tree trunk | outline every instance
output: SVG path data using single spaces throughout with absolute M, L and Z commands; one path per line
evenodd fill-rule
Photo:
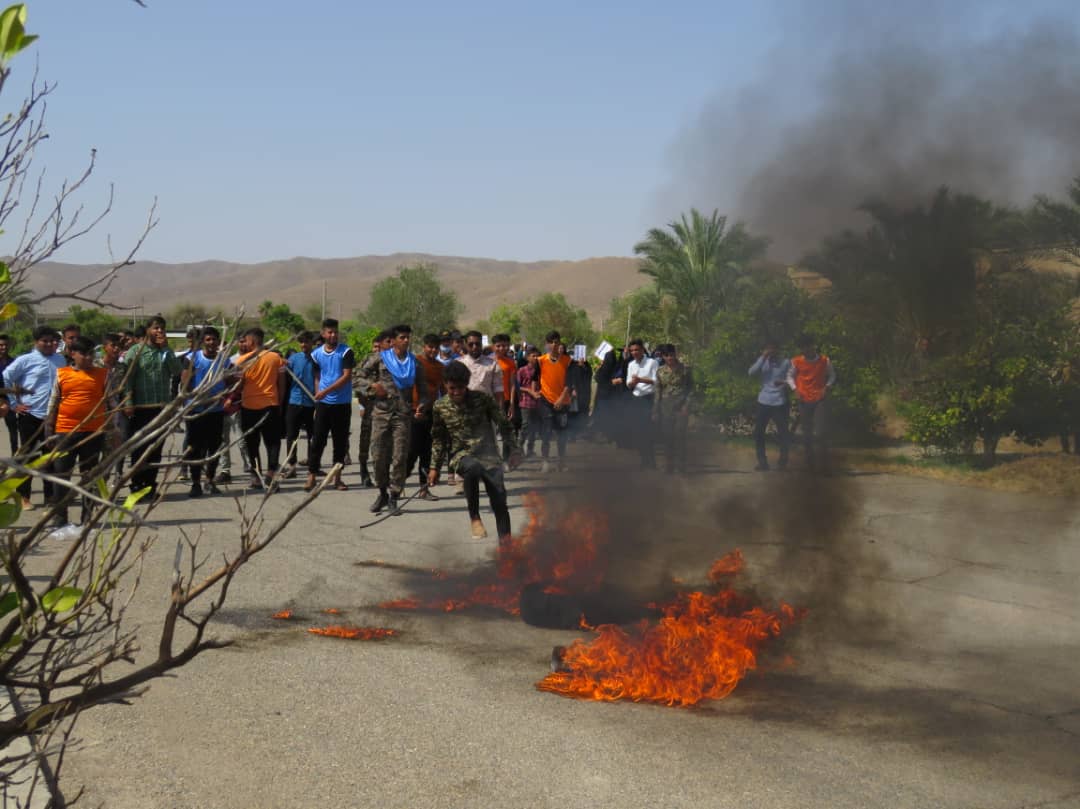
M 983 436 L 983 460 L 986 465 L 991 467 L 995 462 L 996 449 L 1001 436 L 994 434 L 987 434 Z

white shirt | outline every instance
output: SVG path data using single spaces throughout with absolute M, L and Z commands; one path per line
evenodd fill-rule
M 468 389 L 487 393 L 498 401 L 502 400 L 503 390 L 501 369 L 493 356 L 481 355 L 477 360 L 467 354 L 459 358 L 459 361 L 469 369 L 471 374 Z
M 653 396 L 655 389 L 655 384 L 640 383 L 631 387 L 630 382 L 634 375 L 644 379 L 656 380 L 659 364 L 655 359 L 644 357 L 641 361 L 631 360 L 628 366 L 626 374 L 626 384 L 631 390 L 633 397 Z

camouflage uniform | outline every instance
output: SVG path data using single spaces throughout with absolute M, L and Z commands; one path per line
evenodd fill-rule
M 666 364 L 658 368 L 652 414 L 659 427 L 665 447 L 666 468 L 669 473 L 675 471 L 685 472 L 687 455 L 688 410 L 693 388 L 693 380 L 689 367 L 681 364 L 677 370 Z
M 432 429 L 433 443 L 432 469 L 440 469 L 444 461 L 449 461 L 448 468 L 462 475 L 470 518 L 474 520 L 479 519 L 479 486 L 482 481 L 489 497 L 500 538 L 510 536 L 510 524 L 502 466 L 502 456 L 495 441 L 493 426 L 498 429 L 505 447 L 511 455 L 519 453 L 519 445 L 503 408 L 490 395 L 478 391 L 468 390 L 462 405 L 457 405 L 446 395 L 434 404 Z
M 358 453 L 357 461 L 364 473 L 366 473 L 370 452 L 372 430 L 373 400 L 361 392 L 361 374 L 363 363 L 355 366 L 352 373 L 352 387 L 357 400 L 363 408 L 361 419 Z M 377 356 L 374 352 L 368 357 Z
M 413 402 L 414 387 L 421 405 L 426 406 L 429 402 L 426 381 L 418 360 L 413 388 L 399 389 L 379 353 L 372 353 L 363 363 L 358 374 L 354 376 L 354 388 L 372 404 L 364 413 L 372 412 L 370 433 L 374 479 L 379 488 L 399 495 L 403 490 L 408 470 L 407 465 L 414 407 Z M 389 395 L 381 400 L 374 396 L 373 385 L 380 382 Z M 363 443 L 363 427 L 360 439 Z

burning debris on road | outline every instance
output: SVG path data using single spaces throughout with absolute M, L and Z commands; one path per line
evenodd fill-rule
M 375 627 L 358 627 L 339 625 L 332 625 L 325 627 L 310 627 L 307 631 L 312 634 L 329 637 L 353 640 L 380 640 L 396 636 L 400 633 L 395 629 Z
M 756 664 L 760 647 L 806 613 L 786 604 L 770 610 L 730 588 L 729 581 L 743 569 L 744 558 L 738 549 L 714 561 L 707 575 L 716 592 L 675 588 L 653 602 L 639 599 L 604 581 L 608 562 L 604 552 L 610 541 L 606 516 L 591 506 L 574 508 L 562 517 L 551 518 L 546 500 L 534 492 L 525 497 L 530 519 L 521 536 L 498 546 L 495 566 L 461 576 L 437 571 L 425 585 L 443 592 L 441 596 L 403 598 L 381 604 L 385 609 L 428 609 L 450 612 L 475 607 L 492 607 L 518 616 L 531 625 L 552 628 L 580 628 L 597 632 L 597 638 L 555 648 L 552 673 L 536 685 L 539 689 L 577 698 L 610 701 L 625 699 L 683 706 L 727 696 Z

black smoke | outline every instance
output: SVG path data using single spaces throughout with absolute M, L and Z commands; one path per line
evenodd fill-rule
M 887 6 L 833 0 L 792 13 L 792 4 L 782 4 L 776 22 L 782 32 L 776 49 L 748 84 L 713 98 L 672 149 L 677 166 L 671 187 L 662 195 L 665 206 L 717 208 L 771 238 L 774 258 L 793 262 L 829 233 L 866 222 L 857 207 L 871 199 L 901 206 L 923 201 L 942 184 L 1005 204 L 1025 204 L 1036 193 L 1060 195 L 1080 169 L 1080 43 L 1075 20 L 1045 3 L 914 2 Z

